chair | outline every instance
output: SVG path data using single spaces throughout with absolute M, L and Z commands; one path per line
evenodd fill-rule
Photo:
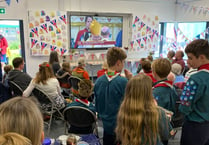
M 71 90 L 73 94 L 74 97 L 78 97 L 78 83 L 83 80 L 78 77 L 74 76 L 70 76 L 68 80 L 68 81 L 71 86 Z
M 12 97 L 21 96 L 23 95 L 23 91 L 21 87 L 17 85 L 14 81 L 10 81 L 8 82 L 10 89 L 10 90 Z
M 40 104 L 41 110 L 44 115 L 49 115 L 50 117 L 48 122 L 46 121 L 43 122 L 48 126 L 48 132 L 47 132 L 49 136 L 51 124 L 52 123 L 52 119 L 53 115 L 57 112 L 60 116 L 63 121 L 64 119 L 64 118 L 62 114 L 58 108 L 56 108 L 54 101 L 43 91 L 37 88 L 34 88 L 32 92 L 35 97 L 36 97 Z
M 67 108 L 66 108 L 63 113 L 64 114 L 64 118 L 66 122 L 65 127 L 65 132 L 68 125 L 70 125 L 70 127 L 68 131 L 68 133 L 83 134 L 89 134 L 94 132 L 94 129 L 97 134 L 96 119 L 96 115 L 90 110 L 86 108 L 78 106 L 71 106 Z
M 71 91 L 70 93 L 70 87 L 71 87 L 68 80 L 70 76 L 71 75 L 67 72 L 63 73 L 65 74 L 59 75 L 57 72 L 56 77 L 57 78 L 60 84 L 60 86 L 62 90 L 65 95 L 64 94 L 64 96 L 68 95 L 66 96 L 70 96 Z
M 71 86 L 71 91 L 73 95 L 73 97 L 77 97 L 78 99 L 79 95 L 78 91 L 79 87 L 78 89 L 78 84 L 80 81 L 84 81 L 78 77 L 74 76 L 72 76 L 68 79 Z M 93 102 L 94 97 L 94 93 L 92 93 L 92 94 L 88 99 L 88 101 Z

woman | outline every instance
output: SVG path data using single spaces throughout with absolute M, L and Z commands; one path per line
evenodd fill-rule
M 41 145 L 42 142 L 44 138 L 43 125 L 43 120 L 42 115 L 38 107 L 34 101 L 30 98 L 15 97 L 7 101 L 0 105 L 0 133 L 1 135 L 10 132 L 14 132 L 26 137 L 31 141 L 33 145 Z
M 130 79 L 126 87 L 125 97 L 120 107 L 117 120 L 116 135 L 118 140 L 121 141 L 121 145 L 162 145 L 160 140 L 167 140 L 169 135 L 169 122 L 166 117 L 165 112 L 158 108 L 153 98 L 152 93 L 152 81 L 149 76 L 147 76 L 144 74 L 140 74 Z
M 57 108 L 61 109 L 64 108 L 65 104 L 64 98 L 61 94 L 61 89 L 58 81 L 55 77 L 50 66 L 47 62 L 45 62 L 39 65 L 39 72 L 37 73 L 35 78 L 33 79 L 32 80 L 26 90 L 23 92 L 23 96 L 26 97 L 30 96 L 34 88 L 37 88 L 44 91 L 49 97 L 51 97 L 55 104 Z

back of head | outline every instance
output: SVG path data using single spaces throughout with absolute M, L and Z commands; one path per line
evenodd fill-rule
M 4 72 L 7 74 L 9 74 L 7 73 L 13 69 L 12 65 L 5 65 L 4 68 Z
M 81 67 L 85 66 L 85 59 L 82 57 L 80 57 L 78 61 L 78 66 Z
M 0 137 L 0 144 L 3 145 L 32 145 L 31 141 L 27 138 L 17 133 L 11 132 L 7 132 L 9 133 L 1 134 Z
M 176 75 L 180 75 L 181 74 L 182 66 L 180 64 L 174 63 L 173 65 L 172 63 L 172 67 L 171 71 Z
M 174 82 L 175 80 L 175 74 L 171 72 L 170 72 L 168 76 L 167 77 L 168 80 Z
M 175 54 L 176 59 L 182 59 L 184 56 L 184 52 L 182 50 L 178 50 Z
M 152 55 L 148 55 L 150 56 L 147 56 L 147 59 L 152 62 L 153 60 L 153 59 Z
M 79 96 L 82 98 L 87 98 L 92 94 L 93 88 L 92 82 L 89 80 L 85 79 L 79 82 L 81 83 L 78 84 L 78 88 Z
M 198 39 L 191 42 L 191 43 L 186 46 L 185 51 L 187 53 L 189 53 L 193 54 L 197 59 L 201 54 L 205 55 L 206 58 L 209 59 L 209 45 L 208 40 L 200 39 Z
M 146 73 L 151 71 L 151 62 L 148 60 L 144 60 L 146 61 L 142 61 L 141 65 L 142 63 L 142 68 L 144 71 Z
M 113 47 L 109 49 L 108 48 L 107 55 L 106 55 L 108 67 L 112 67 L 116 64 L 118 60 L 122 61 L 126 59 L 127 57 L 126 53 L 121 48 L 117 47 Z
M 170 61 L 164 58 L 160 58 L 155 60 L 154 61 L 151 66 L 152 67 L 152 71 L 156 73 L 160 78 L 164 78 L 167 77 L 171 70 L 171 63 L 169 62 Z
M 35 83 L 39 84 L 40 82 L 44 84 L 46 84 L 46 81 L 50 78 L 54 77 L 54 75 L 52 69 L 48 63 L 47 62 L 43 62 L 43 63 L 39 65 L 39 72 L 37 72 L 35 79 Z
M 171 50 L 168 52 L 168 55 L 171 57 L 169 58 L 173 58 L 175 55 L 175 51 Z
M 15 97 L 7 101 L 0 105 L 0 134 L 3 134 L 9 132 L 15 132 L 26 137 L 31 140 L 32 144 L 35 145 L 40 145 L 42 139 L 43 125 L 43 120 L 42 115 L 36 103 L 30 98 Z
M 70 63 L 68 62 L 63 62 L 62 65 L 63 70 L 69 72 L 70 72 Z
M 154 100 L 152 94 L 152 81 L 149 76 L 147 76 L 144 74 L 139 74 L 128 81 L 125 92 L 125 97 L 120 107 L 117 120 L 116 134 L 118 139 L 122 142 L 122 145 L 128 145 L 135 144 L 133 145 L 146 144 L 151 144 L 155 142 L 155 144 L 157 139 L 158 133 L 158 121 L 159 115 L 157 110 L 157 106 L 155 105 Z M 143 141 L 142 136 L 144 136 L 144 140 Z
M 59 62 L 58 54 L 57 51 L 51 51 L 50 53 L 49 60 L 49 64 L 53 64 L 55 62 Z
M 18 68 L 21 64 L 23 64 L 24 61 L 22 57 L 17 57 L 13 59 L 12 63 L 14 68 Z

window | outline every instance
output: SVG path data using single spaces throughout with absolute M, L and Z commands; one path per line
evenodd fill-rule
M 160 54 L 157 56 L 167 57 L 167 53 L 169 50 L 173 50 L 175 51 L 180 50 L 184 50 L 187 44 L 193 40 L 198 39 L 203 39 L 207 38 L 207 26 L 209 26 L 208 22 L 194 22 L 182 23 L 178 22 L 180 23 L 162 23 L 159 25 L 160 27 L 161 33 L 159 39 L 159 52 L 155 52 Z M 186 58 L 186 54 L 184 58 L 185 60 Z M 162 30 L 163 28 L 163 32 Z

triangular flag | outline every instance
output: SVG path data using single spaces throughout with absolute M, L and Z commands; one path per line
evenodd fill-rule
M 63 56 L 63 55 L 67 50 L 63 48 L 60 48 L 61 56 Z
M 138 20 L 139 22 L 139 17 L 136 16 L 134 21 L 134 25 Z
M 56 19 L 49 22 L 57 28 L 57 26 Z
M 30 30 L 38 36 L 36 37 L 40 36 L 38 34 L 38 28 L 37 27 Z
M 5 0 L 8 6 L 10 5 L 11 1 L 12 0 Z
M 47 27 L 47 23 L 43 24 L 41 26 L 42 30 L 43 29 L 48 33 Z
M 60 19 L 66 24 L 67 23 L 66 20 L 66 15 L 62 15 L 64 16 L 60 16 Z
M 141 23 L 141 27 L 142 29 L 145 25 L 142 21 Z
M 139 46 L 140 46 L 141 40 L 142 39 L 137 39 L 139 40 L 136 40 Z
M 37 42 L 37 40 L 33 39 L 31 39 L 31 48 L 33 48 L 33 47 Z
M 134 41 L 131 41 L 131 48 L 133 48 Z
M 145 42 L 146 45 L 147 38 L 148 37 L 144 37 L 143 39 Z
M 55 51 L 57 47 L 56 46 L 50 45 L 50 47 L 51 51 Z
M 43 42 L 41 42 L 41 52 L 47 45 L 47 44 Z

